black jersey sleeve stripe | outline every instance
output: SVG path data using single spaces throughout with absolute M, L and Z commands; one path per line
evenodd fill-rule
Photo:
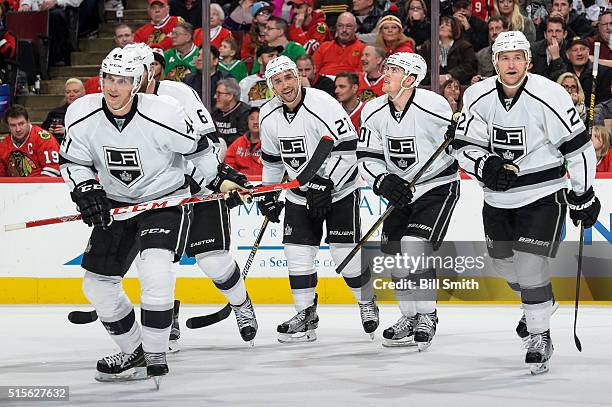
M 468 106 L 468 111 L 471 110 L 472 107 L 483 98 L 493 92 L 496 91 L 496 87 L 493 87 L 493 88 L 486 92 L 481 95 Z
M 435 113 L 420 106 L 417 103 L 413 102 L 414 107 L 415 106 L 426 113 L 430 114 L 436 117 L 449 123 L 451 123 L 451 120 Z
M 267 118 L 277 110 L 282 108 L 283 105 L 279 105 L 279 106 L 270 111 L 269 113 L 264 116 L 260 120 L 260 126 L 261 126 L 266 118 Z
M 282 157 L 280 156 L 272 155 L 262 151 L 261 154 L 261 159 L 264 161 L 271 163 L 277 163 L 282 161 Z
M 384 104 L 378 108 L 371 113 L 371 114 L 367 116 L 365 120 L 363 121 L 362 126 L 375 114 L 383 109 L 388 105 L 386 104 Z
M 337 144 L 337 145 L 333 147 L 332 152 L 349 151 L 355 151 L 357 148 L 357 139 L 353 139 L 355 140 L 350 140 L 341 142 Z
M 65 152 L 68 153 L 68 151 L 72 143 L 72 138 L 68 138 L 67 141 L 65 149 Z
M 567 130 L 567 131 L 571 133 L 571 129 L 555 109 L 553 109 L 550 105 L 540 98 L 530 92 L 526 89 L 524 89 L 525 93 L 529 95 L 533 98 L 541 103 L 545 106 L 552 112 L 554 113 L 556 117 L 560 120 L 563 125 Z
M 352 181 L 357 177 L 358 173 L 358 168 L 354 167 L 355 168 L 350 168 L 347 171 L 340 179 L 338 182 L 338 184 L 343 184 L 343 181 L 346 176 L 347 178 L 347 175 L 351 174 L 349 178 L 347 179 L 347 183 Z M 351 170 L 351 169 L 352 169 L 352 173 Z
M 338 137 L 335 133 L 324 120 L 315 113 L 304 104 L 303 106 L 306 110 L 307 111 L 320 121 L 320 122 L 324 124 L 324 125 L 330 133 L 329 135 L 335 139 L 336 139 L 337 141 Z
M 362 162 L 361 164 L 364 169 L 371 177 L 376 178 L 377 175 L 373 174 L 369 169 L 367 166 L 367 162 Z
M 59 163 L 59 165 L 71 164 L 76 165 L 87 167 L 92 169 L 95 170 L 95 169 L 92 162 L 84 161 L 67 155 L 63 152 L 60 152 Z
M 137 109 L 137 112 L 140 116 L 149 121 L 159 126 L 188 139 L 195 141 L 195 137 L 192 137 L 186 134 L 184 134 L 178 131 L 177 130 L 163 124 L 143 114 L 139 111 Z
M 206 136 L 202 136 L 199 140 L 195 151 L 192 152 L 187 154 L 183 154 L 183 156 L 187 158 L 187 159 L 194 158 L 193 156 L 198 153 L 202 152 L 209 148 L 210 145 Z
M 476 142 L 472 139 L 455 138 L 453 141 L 453 149 L 456 150 L 460 150 L 467 147 L 475 147 L 479 149 L 483 149 L 489 151 L 487 150 L 488 146 L 489 145 L 484 142 L 480 144 Z
M 590 141 L 590 138 L 586 129 L 585 130 L 571 139 L 561 144 L 558 148 L 562 155 L 566 156 L 578 150 Z
M 383 153 L 374 153 L 374 152 L 359 150 L 361 151 L 357 151 L 357 156 L 358 160 L 364 160 L 371 159 L 385 161 L 385 157 Z
M 342 157 L 338 157 L 336 163 L 329 174 L 329 177 L 331 177 L 335 171 L 342 160 Z
M 566 169 L 564 165 L 558 166 L 560 167 L 555 167 L 544 170 L 531 173 L 525 175 L 519 176 L 513 184 L 511 190 L 515 188 L 521 187 L 528 186 L 541 183 L 558 179 L 564 177 L 566 172 Z
M 589 189 L 587 189 L 588 181 L 587 177 L 588 171 L 588 162 L 584 153 L 581 153 L 582 159 L 583 159 L 584 169 L 584 177 L 583 184 L 585 189 L 584 193 L 585 192 Z
M 101 107 L 91 112 L 85 116 L 73 122 L 66 130 L 66 134 L 67 134 L 69 130 L 77 124 L 85 120 L 98 112 L 103 110 Z

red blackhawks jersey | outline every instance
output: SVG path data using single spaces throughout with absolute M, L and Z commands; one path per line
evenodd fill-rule
M 364 106 L 365 106 L 365 102 L 361 101 L 360 100 L 354 110 L 348 113 L 354 128 L 355 128 L 357 134 L 359 135 L 360 132 L 361 120 L 360 116 Z
M 161 48 L 165 50 L 172 48 L 172 43 L 170 35 L 175 25 L 179 22 L 184 22 L 183 18 L 174 16 L 169 16 L 163 21 L 157 25 L 150 23 L 144 25 L 138 28 L 134 34 L 134 42 L 140 42 L 145 43 L 152 48 Z
M 31 125 L 29 134 L 24 142 L 19 147 L 15 145 L 10 135 L 6 137 L 0 143 L 0 177 L 28 177 L 45 176 L 60 177 L 59 162 L 59 145 L 55 138 L 48 132 L 35 125 Z
M 371 82 L 367 77 L 367 73 L 363 72 L 359 77 L 359 86 L 357 94 L 359 99 L 363 102 L 367 102 L 376 98 L 383 95 L 382 87 L 384 80 L 384 75 L 382 75 L 377 79 Z

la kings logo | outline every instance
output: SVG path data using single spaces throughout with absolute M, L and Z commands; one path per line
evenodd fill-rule
M 493 134 L 491 140 L 491 145 L 492 151 L 501 157 L 512 161 L 516 161 L 523 157 L 526 153 L 525 138 L 525 127 L 513 127 L 509 128 L 498 126 L 493 126 Z
M 104 148 L 106 164 L 109 172 L 112 177 L 129 188 L 142 178 L 144 176 L 139 155 L 138 149 L 124 149 L 105 147 Z
M 305 140 L 303 137 L 298 137 L 294 138 L 286 138 L 280 139 L 281 151 L 281 155 L 284 162 L 295 171 L 299 171 L 308 161 L 308 157 Z
M 414 165 L 418 163 L 418 155 L 416 147 L 416 138 L 413 136 L 409 136 L 398 138 L 387 136 L 387 148 L 390 161 L 398 168 L 402 171 L 407 171 L 413 167 Z

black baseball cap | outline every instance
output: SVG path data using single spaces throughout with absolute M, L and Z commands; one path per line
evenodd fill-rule
M 276 52 L 280 55 L 284 50 L 285 49 L 281 46 L 273 46 L 266 44 L 264 44 L 257 48 L 256 55 L 257 58 L 261 57 L 264 53 L 269 53 Z

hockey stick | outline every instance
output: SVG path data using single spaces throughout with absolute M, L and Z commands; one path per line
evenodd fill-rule
M 313 154 L 311 159 L 304 169 L 295 179 L 290 182 L 267 186 L 253 188 L 253 190 L 260 188 L 267 188 L 265 192 L 276 191 L 279 195 L 282 190 L 303 186 L 314 177 L 333 149 L 334 143 L 333 139 L 328 136 L 322 137 Z M 69 313 L 68 318 L 70 322 L 77 324 L 85 324 L 93 322 L 97 319 L 97 314 L 95 310 L 92 311 L 73 311 Z M 257 248 L 254 246 L 247 262 L 250 261 L 243 272 L 243 279 L 246 275 L 259 245 L 258 243 Z M 228 317 L 232 308 L 225 309 L 227 306 L 214 315 L 219 314 L 220 318 L 223 314 L 227 314 L 217 321 L 209 323 L 209 325 L 220 321 Z M 260 242 L 267 224 L 267 217 L 257 238 L 259 243 Z M 294 185 L 288 188 L 278 188 L 279 185 Z M 185 198 L 189 200 L 194 198 Z M 213 194 L 216 195 L 224 195 L 222 194 Z M 205 318 L 208 316 L 198 317 Z M 194 329 L 199 328 L 197 325 Z
M 381 216 L 367 232 L 336 269 L 336 273 L 340 274 L 342 271 L 383 223 L 394 210 L 397 206 L 393 205 L 389 205 L 385 211 Z M 416 184 L 421 177 L 428 169 L 431 165 L 450 144 L 454 138 L 454 131 L 452 135 L 447 131 L 444 142 L 442 143 L 417 173 L 409 184 L 411 188 L 414 192 Z M 453 115 L 452 125 L 456 126 L 457 122 L 455 115 Z
M 319 143 L 312 157 L 310 162 L 302 172 L 293 180 L 289 182 L 278 184 L 254 187 L 248 194 L 255 195 L 281 190 L 297 188 L 305 185 L 316 173 L 333 148 L 334 142 L 329 136 L 324 136 Z M 226 197 L 224 193 L 209 194 L 211 195 L 196 196 L 185 198 L 163 198 L 133 205 L 111 209 L 111 216 L 117 216 L 138 213 L 148 210 L 171 207 L 223 199 Z M 5 225 L 5 231 L 11 231 L 24 229 L 53 224 L 75 221 L 81 219 L 80 214 L 71 215 L 51 218 L 20 223 Z M 315 167 L 315 163 L 320 165 Z
M 577 334 L 577 323 L 579 303 L 582 268 L 584 241 L 584 226 L 581 222 L 580 229 L 580 236 L 578 260 L 576 283 L 575 301 L 574 320 L 573 332 L 575 345 L 580 352 L 582 351 L 582 346 Z M 588 128 L 589 134 L 592 135 L 594 122 L 595 92 L 596 84 L 596 80 L 598 72 L 599 55 L 600 51 L 600 42 L 594 42 L 594 56 L 592 76 L 593 78 L 593 83 L 590 96 L 588 123 L 589 127 Z
M 221 310 L 211 314 L 189 318 L 186 322 L 186 326 L 191 329 L 197 329 L 209 326 L 226 319 L 231 314 L 231 304 L 227 303 Z M 262 240 L 269 222 L 268 217 L 264 217 L 261 227 L 255 242 L 253 245 L 248 258 L 241 274 L 243 279 L 246 279 L 251 266 Z M 276 194 L 277 200 L 280 195 L 280 190 Z M 284 181 L 286 178 L 285 174 Z

